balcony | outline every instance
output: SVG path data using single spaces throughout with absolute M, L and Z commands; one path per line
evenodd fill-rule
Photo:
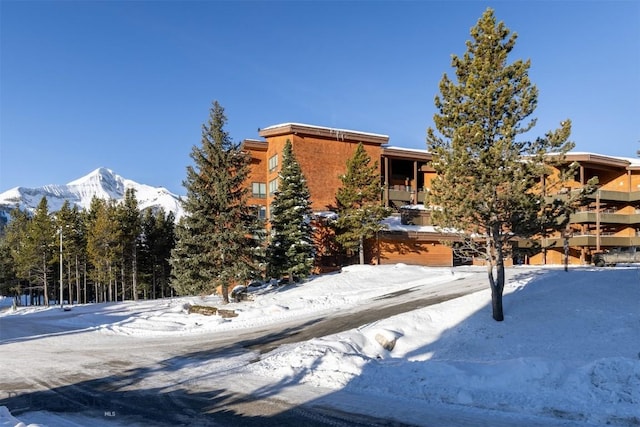
M 409 187 L 401 186 L 394 186 L 389 188 L 389 201 L 405 202 L 403 203 L 408 204 L 424 203 L 425 196 L 426 192 L 422 191 L 418 191 L 417 200 L 411 197 L 414 193 Z
M 640 246 L 640 236 L 626 236 L 600 235 L 600 247 L 632 246 Z M 597 235 L 588 234 L 580 235 L 575 234 L 569 238 L 569 246 L 576 247 L 597 247 Z M 548 247 L 563 247 L 564 239 L 559 237 L 560 238 L 547 238 L 546 241 Z
M 621 202 L 633 202 L 640 201 L 640 191 L 617 191 L 611 190 L 599 189 L 586 197 L 592 200 L 596 200 L 599 197 L 601 201 Z M 556 198 L 564 199 L 571 194 L 574 194 L 580 191 L 580 189 L 573 189 L 568 187 L 564 187 L 554 195 L 550 195 L 546 198 L 549 200 Z
M 629 214 L 625 214 L 606 212 L 601 212 L 600 215 L 599 222 L 605 224 L 616 224 L 629 225 L 640 224 L 640 213 Z M 595 224 L 597 221 L 597 212 L 593 211 L 586 211 L 582 212 L 577 212 L 571 215 L 570 222 L 578 224 L 585 223 Z
M 605 201 L 628 202 L 640 201 L 640 191 L 635 191 L 629 192 L 619 191 L 605 190 L 601 189 L 588 196 L 591 199 L 595 200 L 599 196 L 600 200 Z
M 404 225 L 409 225 L 428 226 L 432 225 L 431 216 L 431 211 L 426 209 L 400 208 L 401 218 L 401 223 Z

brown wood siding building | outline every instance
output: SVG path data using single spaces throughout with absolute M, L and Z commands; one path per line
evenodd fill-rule
M 340 176 L 346 172 L 346 161 L 353 156 L 359 143 L 362 143 L 369 156 L 375 161 L 379 161 L 381 152 L 381 146 L 388 142 L 388 136 L 347 130 L 324 128 L 307 125 L 289 123 L 270 127 L 259 130 L 259 135 L 265 138 L 268 145 L 266 159 L 277 159 L 278 167 L 268 172 L 268 182 L 277 179 L 282 159 L 282 152 L 287 140 L 291 141 L 293 152 L 302 170 L 311 194 L 312 210 L 317 211 L 323 211 L 335 206 L 335 195 L 337 190 L 341 185 Z
M 352 157 L 358 144 L 362 143 L 370 157 L 379 164 L 382 203 L 399 211 L 403 205 L 422 205 L 436 175 L 431 165 L 432 157 L 427 151 L 388 146 L 389 136 L 379 134 L 293 123 L 286 123 L 261 129 L 258 134 L 265 140 L 244 140 L 243 147 L 252 157 L 250 183 L 253 192 L 250 203 L 262 207 L 264 216 L 268 219 L 268 210 L 278 178 L 284 145 L 289 140 L 306 179 L 311 195 L 312 209 L 316 212 L 328 211 L 335 207 L 335 194 L 341 185 L 340 176 L 346 172 L 346 160 Z M 578 162 L 580 168 L 574 179 L 562 188 L 543 188 L 548 196 L 559 196 L 580 189 L 593 175 L 599 178 L 599 189 L 591 198 L 590 204 L 574 214 L 564 235 L 547 236 L 541 243 L 546 248 L 544 253 L 527 254 L 526 258 L 517 253 L 518 260 L 536 264 L 559 264 L 563 262 L 565 235 L 569 243 L 569 262 L 573 264 L 589 263 L 594 252 L 617 246 L 640 246 L 640 162 L 590 153 L 568 153 L 566 163 Z M 426 232 L 393 229 L 379 234 L 367 249 L 367 257 L 371 262 L 390 263 L 400 262 L 436 266 L 449 266 L 455 264 L 451 247 L 441 243 L 453 237 L 432 231 Z M 330 247 L 323 243 L 331 239 L 317 238 L 319 256 L 328 259 L 333 257 Z M 526 243 L 518 247 L 525 251 Z
M 571 216 L 569 226 L 563 235 L 550 236 L 540 243 L 547 248 L 546 252 L 536 254 L 529 259 L 531 264 L 558 264 L 564 262 L 564 243 L 566 237 L 569 248 L 569 264 L 589 264 L 594 253 L 610 248 L 624 246 L 640 246 L 640 164 L 634 164 L 628 159 L 607 156 L 591 153 L 574 153 L 567 154 L 565 161 L 569 163 L 575 162 L 579 164 L 579 169 L 574 179 L 563 188 L 548 188 L 550 196 L 559 196 L 582 188 L 590 178 L 597 177 L 599 182 L 597 191 L 591 195 L 589 204 Z

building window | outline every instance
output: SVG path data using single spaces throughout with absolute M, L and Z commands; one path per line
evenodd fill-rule
M 258 218 L 261 220 L 265 220 L 266 218 L 266 207 L 262 206 L 258 208 Z
M 269 171 L 271 172 L 278 168 L 278 156 L 276 153 L 275 155 L 269 158 L 268 163 Z
M 278 183 L 279 179 L 275 179 L 269 182 L 269 195 L 272 196 L 277 192 L 278 188 Z
M 252 196 L 255 198 L 266 198 L 266 183 L 257 182 L 253 182 L 255 183 L 252 183 Z

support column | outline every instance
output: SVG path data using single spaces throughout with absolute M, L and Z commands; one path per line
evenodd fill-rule
M 389 160 L 386 156 L 382 159 L 384 159 L 384 205 L 385 207 L 389 207 Z
M 579 168 L 580 174 L 580 183 L 581 189 L 584 188 L 585 182 L 585 168 L 581 163 Z M 580 264 L 586 264 L 586 248 L 584 245 L 580 247 Z M 580 225 L 581 234 L 585 236 L 587 228 L 587 224 L 584 223 Z M 589 206 L 582 206 L 581 209 L 582 212 L 586 212 L 589 210 Z
M 598 190 L 596 194 L 596 252 L 600 251 L 601 241 L 600 217 L 600 191 Z
M 414 160 L 413 165 L 413 180 L 412 187 L 413 197 L 413 201 L 412 199 L 413 204 L 417 204 L 418 202 L 418 162 Z

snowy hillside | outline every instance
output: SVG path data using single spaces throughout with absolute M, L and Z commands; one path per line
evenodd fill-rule
M 151 207 L 156 208 L 162 207 L 167 212 L 172 211 L 178 219 L 184 214 L 178 196 L 161 187 L 154 187 L 123 178 L 107 168 L 99 168 L 85 176 L 63 185 L 48 185 L 37 188 L 16 187 L 0 194 L 0 214 L 5 214 L 15 207 L 32 211 L 36 208 L 43 196 L 47 198 L 50 212 L 54 212 L 60 209 L 66 200 L 80 208 L 88 209 L 94 196 L 105 200 L 112 199 L 119 201 L 123 199 L 127 188 L 131 188 L 135 190 L 140 209 Z

